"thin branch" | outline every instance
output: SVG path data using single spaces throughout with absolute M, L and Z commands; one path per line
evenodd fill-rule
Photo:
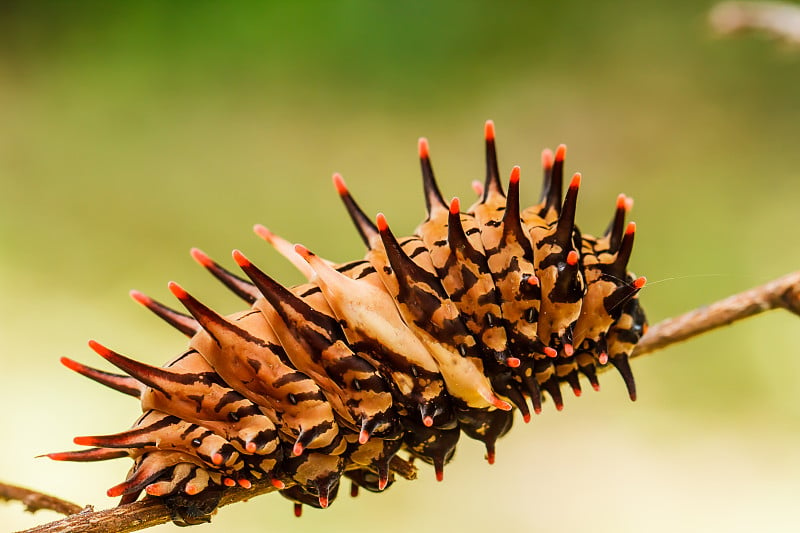
M 741 33 L 747 31 L 759 31 L 777 39 L 793 45 L 800 45 L 800 5 L 782 2 L 750 2 L 726 1 L 716 5 L 709 13 L 709 23 L 716 32 L 722 35 L 729 35 Z
M 79 513 L 60 520 L 38 526 L 18 533 L 57 533 L 80 532 L 94 533 L 127 532 L 136 531 L 166 523 L 171 520 L 169 511 L 164 504 L 152 497 L 147 499 L 105 510 L 94 512 Z M 255 483 L 252 490 L 258 490 Z
M 631 357 L 638 357 L 711 330 L 771 309 L 784 308 L 800 316 L 800 270 L 763 285 L 671 319 L 667 319 L 651 327 L 637 345 Z M 26 530 L 20 533 L 66 533 L 78 531 L 88 533 L 122 533 L 136 531 L 171 521 L 170 512 L 159 499 L 147 498 L 145 500 L 98 512 L 84 511 L 61 520 Z M 224 493 L 219 507 L 248 499 L 277 490 L 267 481 L 255 482 L 251 489 L 233 488 Z M 416 471 L 410 463 L 395 456 L 391 469 L 402 477 L 413 480 L 416 476 Z
M 667 319 L 649 328 L 648 332 L 641 338 L 631 357 L 638 357 L 688 339 L 692 337 L 768 310 L 782 308 L 800 316 L 800 271 L 787 275 L 750 290 L 737 294 L 713 304 L 696 309 L 674 318 Z
M 46 494 L 19 486 L 2 483 L 0 483 L 0 500 L 13 501 L 19 501 L 24 504 L 27 512 L 34 513 L 39 510 L 51 510 L 63 515 L 71 515 L 79 512 L 83 509 L 80 505 Z

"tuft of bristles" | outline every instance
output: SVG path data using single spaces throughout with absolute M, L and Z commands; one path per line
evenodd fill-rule
M 484 183 L 472 182 L 479 199 L 463 213 L 458 197 L 446 202 L 435 180 L 428 140 L 421 138 L 418 146 L 427 216 L 411 237 L 397 238 L 382 213 L 373 220 L 358 206 L 340 174 L 333 174 L 333 183 L 368 250 L 365 259 L 339 265 L 321 258 L 302 245 L 293 245 L 259 224 L 253 230 L 295 265 L 311 281 L 287 289 L 235 250 L 232 257 L 245 276 L 236 275 L 196 248 L 190 255 L 251 307 L 229 316 L 221 316 L 173 281 L 168 287 L 187 312 L 179 312 L 135 290 L 131 297 L 191 339 L 188 350 L 161 368 L 140 363 L 91 340 L 90 348 L 125 374 L 108 373 L 62 357 L 65 367 L 141 401 L 142 415 L 129 430 L 112 435 L 76 437 L 74 442 L 89 449 L 49 454 L 54 460 L 93 461 L 129 456 L 134 463 L 125 481 L 107 490 L 124 503 L 136 500 L 141 493 L 164 498 L 179 525 L 206 522 L 226 488 L 250 488 L 255 481 L 267 479 L 294 503 L 298 517 L 303 504 L 325 509 L 335 500 L 343 474 L 357 487 L 380 492 L 394 482 L 389 462 L 399 452 L 432 464 L 439 481 L 462 433 L 485 444 L 487 462 L 495 463 L 495 441 L 510 430 L 516 408 L 525 422 L 542 410 L 545 392 L 557 410 L 563 409 L 562 382 L 580 397 L 582 375 L 598 390 L 597 371 L 610 364 L 621 373 L 632 401 L 637 393 L 627 358 L 647 326 L 637 295 L 646 281 L 627 272 L 636 226 L 624 222 L 633 200 L 620 194 L 609 227 L 600 238 L 581 233 L 574 224 L 582 175 L 576 172 L 563 195 L 565 146 L 542 151 L 543 185 L 539 203 L 523 209 L 520 204 L 521 168 L 513 167 L 506 192 L 501 182 L 492 121 L 485 125 L 486 173 Z

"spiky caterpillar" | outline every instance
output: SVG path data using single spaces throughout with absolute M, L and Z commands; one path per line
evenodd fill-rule
M 490 464 L 494 459 L 495 440 L 511 429 L 514 405 L 528 422 L 531 408 L 540 413 L 544 390 L 560 411 L 562 381 L 580 395 L 580 373 L 597 389 L 597 369 L 610 363 L 621 372 L 632 400 L 637 395 L 627 359 L 647 324 L 636 297 L 645 280 L 627 273 L 636 225 L 623 222 L 630 201 L 620 194 L 611 224 L 601 238 L 581 234 L 574 224 L 581 175 L 575 173 L 562 202 L 565 147 L 543 152 L 544 186 L 539 204 L 520 209 L 520 169 L 513 168 L 506 194 L 500 182 L 492 122 L 485 127 L 487 172 L 485 184 L 476 187 L 481 198 L 463 214 L 457 199 L 446 204 L 435 182 L 427 141 L 420 139 L 419 150 L 428 216 L 411 237 L 396 239 L 382 214 L 373 223 L 356 204 L 339 174 L 333 182 L 369 251 L 365 260 L 335 265 L 256 226 L 256 233 L 272 244 L 309 278 L 309 283 L 287 289 L 252 264 L 240 251 L 232 255 L 250 281 L 232 274 L 198 250 L 191 251 L 196 260 L 252 306 L 247 310 L 224 318 L 171 282 L 168 287 L 190 313 L 185 315 L 133 290 L 132 297 L 192 339 L 188 351 L 161 368 L 145 365 L 91 341 L 92 349 L 128 375 L 103 372 L 65 358 L 64 365 L 98 382 L 140 399 L 144 413 L 130 430 L 115 435 L 75 438 L 75 443 L 93 448 L 48 455 L 57 460 L 90 461 L 130 456 L 135 462 L 125 481 L 107 491 L 129 503 L 142 493 L 164 497 L 179 524 L 205 522 L 225 488 L 267 478 L 298 506 L 327 507 L 337 493 L 342 474 L 368 490 L 383 491 L 392 480 L 388 462 L 401 449 L 434 465 L 439 481 L 462 432 L 485 443 Z

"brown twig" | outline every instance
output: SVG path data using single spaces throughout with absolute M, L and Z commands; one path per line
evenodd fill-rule
M 734 322 L 771 309 L 784 308 L 800 316 L 800 271 L 787 275 L 750 290 L 737 294 L 713 304 L 696 309 L 674 318 L 667 319 L 649 328 L 648 332 L 641 338 L 631 357 L 638 357 L 690 338 L 716 328 L 728 325 Z
M 651 327 L 638 344 L 631 357 L 641 356 L 708 331 L 771 309 L 784 308 L 800 316 L 800 270 L 760 286 L 674 318 L 667 319 Z M 29 529 L 20 533 L 66 533 L 79 531 L 89 533 L 132 532 L 171 521 L 169 510 L 157 499 L 148 498 L 142 501 L 98 512 L 85 511 L 51 523 Z M 267 481 L 261 481 L 248 490 L 238 488 L 227 491 L 220 502 L 221 506 L 249 499 L 258 495 L 272 492 L 276 489 Z M 392 464 L 392 470 L 405 479 L 413 479 L 416 474 L 413 465 L 396 457 Z
M 79 512 L 83 509 L 80 505 L 46 494 L 19 486 L 2 483 L 0 483 L 0 500 L 13 501 L 21 501 L 25 506 L 27 511 L 33 513 L 39 510 L 51 510 L 64 515 L 71 515 Z
M 728 35 L 750 31 L 758 31 L 763 32 L 770 36 L 793 45 L 800 45 L 800 6 L 791 3 L 779 2 L 752 2 L 726 1 L 716 5 L 709 13 L 709 23 L 716 32 L 722 35 Z

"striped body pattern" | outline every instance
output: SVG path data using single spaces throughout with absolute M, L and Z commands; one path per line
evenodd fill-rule
M 250 305 L 246 311 L 222 317 L 172 281 L 168 288 L 188 312 L 177 311 L 134 290 L 130 296 L 190 338 L 188 350 L 161 368 L 141 363 L 92 340 L 89 347 L 125 374 L 102 371 L 63 357 L 62 363 L 73 371 L 140 400 L 143 414 L 129 430 L 111 435 L 74 438 L 83 450 L 48 454 L 55 460 L 92 461 L 130 456 L 134 463 L 126 479 L 107 491 L 127 504 L 143 493 L 163 498 L 181 526 L 207 521 L 226 488 L 267 480 L 296 504 L 326 508 L 337 495 L 341 475 L 369 491 L 382 491 L 395 480 L 390 464 L 398 452 L 433 465 L 439 481 L 462 433 L 485 444 L 489 463 L 494 461 L 496 440 L 509 431 L 517 408 L 526 423 L 548 397 L 559 411 L 563 407 L 561 383 L 580 396 L 582 374 L 597 391 L 599 370 L 612 365 L 622 375 L 632 401 L 637 396 L 628 358 L 647 325 L 637 295 L 646 281 L 627 272 L 636 226 L 624 222 L 632 200 L 620 194 L 610 225 L 600 238 L 582 234 L 574 224 L 581 174 L 575 174 L 563 194 L 565 146 L 542 152 L 544 183 L 539 203 L 524 209 L 520 207 L 520 168 L 514 166 L 507 187 L 501 184 L 492 121 L 485 126 L 486 180 L 472 185 L 480 198 L 464 212 L 457 198 L 446 203 L 435 180 L 426 139 L 420 139 L 419 152 L 428 215 L 411 237 L 397 238 L 381 213 L 374 220 L 362 211 L 337 173 L 332 181 L 368 250 L 365 259 L 337 265 L 258 226 L 254 230 L 306 275 L 308 283 L 287 289 L 235 250 L 232 257 L 246 276 L 232 273 L 195 248 L 192 257 Z

